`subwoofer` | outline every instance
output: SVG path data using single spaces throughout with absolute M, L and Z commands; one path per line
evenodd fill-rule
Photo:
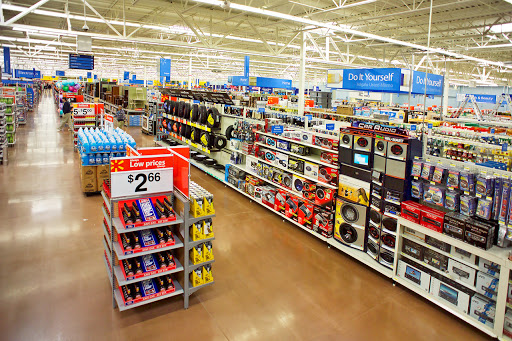
M 346 245 L 362 250 L 364 249 L 365 241 L 365 230 L 367 211 L 367 207 L 362 205 L 348 202 L 338 198 L 336 204 L 336 212 L 334 236 L 336 240 Z

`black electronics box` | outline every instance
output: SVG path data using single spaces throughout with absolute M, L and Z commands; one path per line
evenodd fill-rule
M 228 174 L 233 177 L 239 179 L 244 179 L 246 175 L 246 172 L 242 170 L 235 167 L 229 167 L 228 170 Z
M 340 175 L 345 175 L 350 177 L 355 178 L 368 183 L 371 183 L 371 171 L 358 168 L 342 163 L 340 163 Z
M 425 242 L 430 245 L 442 251 L 449 253 L 451 250 L 451 245 L 441 241 L 435 238 L 428 235 L 426 235 L 425 238 Z
M 487 223 L 473 219 L 470 219 L 466 222 L 465 229 L 464 241 L 469 244 L 486 250 L 492 247 L 495 235 L 495 232 L 497 227 L 497 223 L 487 222 Z
M 464 240 L 464 235 L 466 223 L 469 219 L 467 216 L 457 213 L 452 212 L 445 215 L 445 218 L 443 232 L 448 235 L 452 237 L 460 240 Z
M 425 264 L 426 263 L 442 271 L 447 271 L 448 267 L 448 257 L 441 254 L 433 250 L 426 248 L 425 247 L 423 254 Z
M 402 253 L 403 252 L 408 255 L 421 261 L 423 261 L 423 257 L 424 250 L 423 246 L 417 243 L 407 239 L 403 239 L 402 249 Z

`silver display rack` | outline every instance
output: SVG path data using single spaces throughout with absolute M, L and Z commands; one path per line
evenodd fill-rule
M 175 221 L 141 227 L 126 229 L 118 217 L 113 217 L 102 207 L 103 216 L 109 225 L 103 226 L 104 238 L 104 260 L 109 280 L 112 287 L 112 299 L 113 307 L 123 311 L 179 295 L 183 296 L 185 309 L 189 308 L 189 297 L 201 288 L 212 285 L 214 281 L 196 287 L 192 286 L 189 280 L 189 274 L 198 267 L 215 262 L 213 260 L 199 264 L 192 264 L 188 253 L 195 245 L 214 240 L 214 237 L 197 241 L 190 241 L 189 230 L 194 223 L 216 216 L 211 215 L 194 218 L 189 215 L 190 207 L 189 200 L 180 193 L 174 192 L 168 192 L 152 195 L 170 195 L 173 199 L 173 206 L 177 214 Z M 183 258 L 181 262 L 175 256 L 176 268 L 171 270 L 126 281 L 119 264 L 114 264 L 115 256 L 120 260 L 168 250 L 176 250 L 183 249 Z M 114 239 L 113 229 L 119 234 L 153 228 L 160 226 L 172 226 L 175 244 L 171 246 L 125 255 L 122 252 L 118 241 Z M 165 275 L 172 275 L 175 288 L 174 292 L 129 305 L 125 305 L 120 292 L 114 284 L 125 285 Z M 123 197 L 112 200 L 102 190 L 101 195 L 106 206 L 112 214 L 116 202 L 127 200 L 136 200 L 142 196 Z M 183 272 L 183 280 L 181 284 L 175 276 Z

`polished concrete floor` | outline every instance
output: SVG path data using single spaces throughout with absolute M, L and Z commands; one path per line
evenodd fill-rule
M 214 243 L 215 261 L 213 271 L 216 283 L 192 295 L 190 308 L 184 311 L 182 299 L 177 297 L 123 312 L 112 309 L 111 290 L 102 258 L 101 196 L 85 197 L 80 190 L 77 155 L 74 151 L 70 132 L 56 132 L 58 118 L 52 101 L 45 97 L 37 110 L 29 115 L 27 125 L 19 128 L 16 147 L 10 148 L 8 165 L 0 166 L 0 303 L 1 309 L 0 340 L 289 340 L 479 340 L 488 339 L 482 333 L 405 289 L 393 286 L 390 281 L 290 224 L 196 169 L 192 169 L 192 179 L 214 194 L 217 216 L 214 220 L 216 239 Z M 140 129 L 128 128 L 140 146 L 152 146 L 151 138 L 141 134 Z

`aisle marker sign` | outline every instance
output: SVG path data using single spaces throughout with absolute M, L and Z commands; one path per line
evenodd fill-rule
M 104 117 L 104 128 L 108 131 L 113 131 L 114 129 L 114 124 L 113 115 L 109 114 L 105 114 Z
M 111 167 L 111 197 L 116 198 L 130 196 L 150 196 L 157 193 L 170 192 L 173 190 L 173 155 L 163 155 L 159 156 L 141 156 L 117 158 L 112 158 L 110 163 Z

